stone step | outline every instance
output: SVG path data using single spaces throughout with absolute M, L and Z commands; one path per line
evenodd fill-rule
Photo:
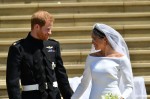
M 92 48 L 91 47 L 91 38 L 89 33 L 89 36 L 73 36 L 71 37 L 70 35 L 70 38 L 65 36 L 59 37 L 51 37 L 54 39 L 60 42 L 61 50 L 67 50 L 78 49 L 83 50 Z M 150 41 L 150 37 L 146 37 L 146 36 L 144 37 L 126 37 L 124 38 L 127 43 L 127 44 L 130 50 L 131 49 L 149 49 L 150 47 L 149 48 Z M 8 52 L 9 46 L 14 42 L 20 39 L 21 38 L 1 38 L 0 41 L 0 52 Z
M 60 2 L 60 0 L 42 0 L 43 1 L 39 0 L 12 0 L 14 1 L 10 0 L 0 0 L 0 3 L 5 4 L 20 4 L 24 3 L 22 4 L 35 3 L 42 3 L 40 2 L 45 3 L 57 3 L 71 2 L 80 2 L 77 0 L 61 0 L 62 1 Z M 93 0 L 95 1 L 97 0 Z M 116 0 L 116 1 L 117 1 L 118 0 Z
M 139 24 L 150 24 L 150 12 L 137 12 L 129 13 L 131 12 L 123 13 L 125 12 L 121 13 L 120 12 L 118 13 L 87 13 L 81 14 L 83 13 L 75 14 L 54 14 L 55 21 L 54 25 L 55 27 L 62 26 L 66 27 L 67 26 L 84 26 L 86 25 L 91 26 L 95 23 L 98 22 L 107 24 L 112 25 L 118 25 Z M 17 28 L 26 27 L 30 27 L 30 21 L 31 15 L 18 15 L 14 16 L 0 16 L 0 28 Z
M 116 2 L 123 1 L 141 1 L 139 0 L 91 0 L 93 1 L 89 0 L 60 0 L 62 1 L 58 0 L 41 0 L 43 1 L 39 0 L 12 0 L 14 1 L 10 0 L 0 0 L 0 3 L 5 4 L 10 4 L 14 3 L 12 4 L 16 3 L 14 4 L 21 3 L 42 3 L 40 2 L 45 3 L 56 3 L 60 4 L 58 3 L 71 2 L 109 2 L 112 1 L 110 2 L 114 1 L 118 1 Z M 146 1 L 148 0 L 144 0 L 142 1 Z
M 4 97 L 5 99 L 7 95 L 6 86 L 6 81 L 4 80 L 0 80 L 1 84 L 0 82 L 0 92 L 1 96 L 6 96 Z M 144 77 L 145 84 L 146 88 L 147 94 L 150 95 L 150 86 L 149 88 L 150 84 L 150 76 L 141 76 Z M 76 76 L 75 75 L 75 77 L 76 77 Z
M 64 62 L 76 62 L 80 63 L 85 61 L 88 54 L 89 54 L 90 50 L 82 49 L 84 50 L 62 50 L 61 55 L 62 53 L 62 58 Z M 150 50 L 128 50 L 130 51 L 130 55 L 131 61 L 140 61 L 138 62 L 146 61 L 150 61 Z M 5 64 L 6 63 L 7 53 L 8 52 L 1 52 L 0 55 L 0 62 L 1 64 Z
M 109 25 L 118 31 L 119 32 L 120 32 L 123 37 L 150 37 L 150 32 L 149 34 L 150 28 L 149 29 L 150 25 L 150 24 L 138 24 L 134 25 Z M 69 38 L 73 36 L 90 36 L 91 34 L 92 29 L 94 24 L 91 26 L 76 26 L 60 27 L 53 27 L 52 32 L 52 36 L 55 37 L 62 37 L 64 36 Z M 21 38 L 26 37 L 27 34 L 30 30 L 30 28 L 0 28 L 0 37 L 3 38 Z
M 150 69 L 150 63 L 148 62 L 142 62 L 144 63 L 140 62 L 132 62 L 132 68 L 134 77 L 135 76 L 146 76 L 150 75 L 150 71 L 149 73 Z M 74 77 L 74 75 L 76 75 L 81 76 L 83 72 L 85 65 L 85 63 L 84 62 L 80 63 L 77 63 L 73 62 L 75 63 L 67 62 L 69 63 L 64 62 L 64 65 L 68 74 L 69 77 Z M 6 64 L 1 64 L 0 67 L 0 79 L 5 79 L 6 77 Z
M 64 3 L 57 3 L 59 2 L 53 3 L 37 3 L 13 4 L 0 4 L 0 11 L 1 15 L 30 15 L 34 13 L 36 11 L 40 9 L 41 10 L 46 10 L 52 13 L 85 13 L 106 12 L 104 13 L 111 12 L 149 12 L 150 10 L 150 1 L 119 1 L 121 2 L 116 1 L 113 1 L 109 2 L 82 2 Z

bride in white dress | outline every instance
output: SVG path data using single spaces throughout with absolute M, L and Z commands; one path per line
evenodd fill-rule
M 105 94 L 111 93 L 116 95 L 120 98 L 117 99 L 127 99 L 130 95 L 132 93 L 133 87 L 133 77 L 130 59 L 129 55 L 128 48 L 124 40 L 120 34 L 115 30 L 109 26 L 104 24 L 98 24 L 98 23 L 94 25 L 93 30 L 91 35 L 92 39 L 92 43 L 93 47 L 92 48 L 92 52 L 87 56 L 84 73 L 83 72 L 83 77 L 81 80 L 81 82 L 77 88 L 71 99 L 80 99 L 80 98 L 85 91 L 89 85 L 90 81 L 91 83 L 91 91 L 89 97 L 89 99 L 102 99 L 102 96 L 107 95 Z M 120 83 L 122 87 L 123 86 L 124 86 L 121 90 L 120 87 Z

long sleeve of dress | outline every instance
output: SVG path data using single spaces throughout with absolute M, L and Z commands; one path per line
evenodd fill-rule
M 131 93 L 133 89 L 133 77 L 131 65 L 130 61 L 126 58 L 122 58 L 124 59 L 121 59 L 120 63 L 121 61 L 120 65 L 121 63 L 121 74 L 124 86 L 124 91 L 123 89 L 122 97 L 126 99 L 128 96 L 129 98 L 129 96 Z
M 80 99 L 80 98 L 87 88 L 90 82 L 91 78 L 90 64 L 90 62 L 91 60 L 87 57 L 85 65 L 85 68 L 83 74 L 83 79 L 82 77 L 81 82 L 77 88 L 75 92 L 71 98 L 72 99 Z

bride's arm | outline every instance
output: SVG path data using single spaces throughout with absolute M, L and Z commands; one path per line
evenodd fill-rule
M 123 58 L 121 61 L 121 72 L 124 85 L 125 89 L 122 94 L 122 98 L 127 99 L 125 98 L 129 97 L 129 96 L 132 92 L 134 83 L 133 85 L 133 76 L 131 64 L 129 60 L 127 59 L 129 58 Z
M 87 57 L 85 65 L 85 68 L 83 74 L 83 79 L 82 77 L 81 82 L 77 88 L 75 92 L 71 98 L 72 99 L 79 99 L 85 91 L 89 85 L 89 83 L 91 79 L 91 74 L 90 67 L 90 63 L 91 59 L 90 61 L 89 57 Z

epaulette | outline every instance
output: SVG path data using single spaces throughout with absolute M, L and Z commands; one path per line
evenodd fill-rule
M 18 46 L 16 45 L 20 44 L 20 42 L 24 39 L 21 39 L 12 43 L 12 46 Z

